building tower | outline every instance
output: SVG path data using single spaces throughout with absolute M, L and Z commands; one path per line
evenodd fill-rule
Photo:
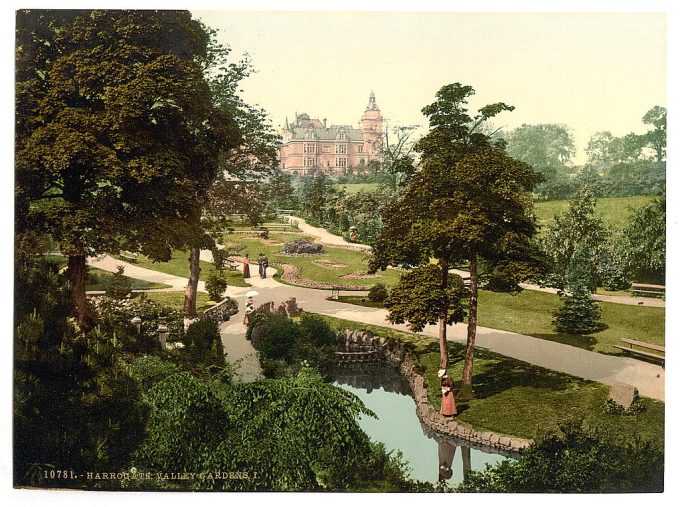
M 383 132 L 383 118 L 375 100 L 375 95 L 372 90 L 369 97 L 369 102 L 362 116 L 360 124 L 361 133 L 364 143 L 363 151 L 367 154 L 369 162 L 375 160 L 381 161 Z

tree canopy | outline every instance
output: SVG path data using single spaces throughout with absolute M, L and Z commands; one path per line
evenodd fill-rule
M 520 272 L 525 275 L 538 255 L 526 255 L 537 250 L 531 239 L 536 231 L 536 222 L 532 212 L 531 189 L 542 178 L 525 163 L 511 158 L 492 137 L 492 133 L 483 133 L 482 128 L 489 118 L 514 108 L 503 103 L 492 104 L 481 108 L 475 116 L 469 116 L 466 106 L 468 97 L 475 93 L 472 87 L 454 83 L 441 88 L 434 103 L 423 108 L 423 113 L 430 118 L 430 132 L 417 142 L 416 149 L 422 153 L 420 168 L 409 180 L 402 197 L 395 203 L 386 207 L 383 216 L 383 230 L 375 245 L 370 267 L 374 271 L 392 265 L 408 264 L 414 266 L 429 264 L 431 258 L 438 259 L 442 291 L 446 295 L 448 270 L 457 263 L 467 261 L 470 266 L 470 296 L 468 326 L 468 351 L 463 381 L 469 387 L 471 380 L 472 354 L 476 332 L 477 260 L 486 260 L 494 267 L 510 261 L 527 266 Z M 446 323 L 449 316 L 449 304 L 444 297 L 439 308 L 441 368 L 447 368 Z
M 16 96 L 16 217 L 18 230 L 30 229 L 51 234 L 69 260 L 69 270 L 79 322 L 84 326 L 87 320 L 84 287 L 84 257 L 123 249 L 141 252 L 156 260 L 168 260 L 173 247 L 185 245 L 184 225 L 201 215 L 199 203 L 216 174 L 219 150 L 238 143 L 238 135 L 229 116 L 214 107 L 204 72 L 208 51 L 209 36 L 187 11 L 38 11 L 24 10 L 17 13 Z

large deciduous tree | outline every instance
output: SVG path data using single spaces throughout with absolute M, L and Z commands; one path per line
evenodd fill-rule
M 449 270 L 456 264 L 467 261 L 469 265 L 470 281 L 467 346 L 462 380 L 464 397 L 472 395 L 472 371 L 477 322 L 477 306 L 479 275 L 478 264 L 482 260 L 495 267 L 503 268 L 511 276 L 527 276 L 537 264 L 538 255 L 531 240 L 536 230 L 536 222 L 532 212 L 531 188 L 542 179 L 528 164 L 510 158 L 500 144 L 493 143 L 493 133 L 483 132 L 482 128 L 488 119 L 513 108 L 503 103 L 492 104 L 481 108 L 474 117 L 467 113 L 467 98 L 475 93 L 472 87 L 454 83 L 443 87 L 437 93 L 435 102 L 422 110 L 430 122 L 430 132 L 417 143 L 416 148 L 422 155 L 420 168 L 410 179 L 401 198 L 393 205 L 386 207 L 383 217 L 383 230 L 376 243 L 370 267 L 375 270 L 406 263 L 415 266 L 429 264 L 432 257 L 438 262 L 442 294 L 446 294 Z M 448 361 L 446 342 L 446 326 L 450 316 L 448 298 L 442 297 L 438 308 L 441 367 L 446 368 Z
M 171 249 L 185 244 L 184 225 L 200 214 L 199 202 L 215 176 L 218 151 L 235 142 L 229 119 L 213 107 L 211 95 L 199 61 L 207 56 L 208 34 L 186 11 L 25 11 L 17 13 L 16 80 L 16 223 L 18 231 L 32 229 L 49 233 L 58 241 L 62 252 L 68 257 L 68 269 L 75 311 L 80 327 L 86 332 L 90 325 L 85 294 L 86 257 L 123 249 L 141 252 L 155 260 L 169 260 Z
M 628 259 L 628 268 L 634 279 L 652 281 L 658 283 L 663 283 L 665 279 L 666 253 L 666 198 L 665 194 L 654 199 L 646 205 L 636 210 L 628 220 L 623 230 L 624 246 Z
M 554 221 L 549 227 L 543 240 L 543 247 L 551 263 L 551 273 L 546 283 L 562 291 L 569 286 L 568 275 L 570 266 L 574 252 L 578 249 L 582 250 L 581 259 L 581 264 L 587 262 L 589 275 L 586 285 L 592 293 L 597 286 L 597 268 L 601 251 L 604 246 L 608 236 L 608 232 L 600 218 L 595 215 L 596 200 L 590 187 L 584 184 L 579 190 L 576 196 L 570 201 L 568 209 L 555 217 Z
M 249 75 L 252 69 L 249 59 L 245 58 L 237 62 L 230 62 L 230 48 L 217 42 L 214 30 L 205 28 L 211 38 L 208 57 L 205 61 L 205 69 L 209 77 L 209 84 L 214 108 L 224 116 L 230 118 L 239 135 L 239 143 L 225 147 L 217 153 L 214 181 L 201 204 L 201 213 L 190 226 L 189 259 L 190 274 L 184 301 L 184 313 L 191 316 L 195 316 L 198 284 L 200 273 L 200 250 L 214 246 L 214 242 L 208 233 L 225 228 L 233 213 L 246 214 L 255 222 L 259 221 L 266 206 L 266 193 L 262 180 L 273 174 L 277 164 L 277 145 L 280 137 L 274 132 L 267 114 L 263 109 L 248 104 L 240 97 L 238 87 L 241 80 Z
M 560 170 L 564 169 L 565 165 L 570 161 L 575 152 L 575 148 L 573 138 L 569 130 L 565 125 L 555 124 L 542 124 L 530 125 L 524 124 L 512 131 L 508 139 L 507 151 L 512 157 L 527 163 L 544 176 L 546 180 L 554 178 Z

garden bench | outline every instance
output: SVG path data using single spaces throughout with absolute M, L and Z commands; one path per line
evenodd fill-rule
M 665 362 L 665 348 L 664 346 L 647 343 L 629 339 L 623 338 L 621 340 L 622 345 L 615 345 L 613 346 L 621 350 L 625 353 L 629 353 L 651 358 Z M 639 348 L 635 349 L 634 350 L 634 346 Z
M 124 251 L 120 252 L 120 257 L 131 261 L 136 262 L 138 259 L 139 254 L 127 251 Z
M 659 285 L 645 284 L 633 283 L 631 287 L 631 292 L 633 296 L 646 297 L 665 297 L 665 286 Z
M 237 263 L 230 259 L 225 259 L 222 263 L 222 268 L 224 268 L 228 267 L 230 271 L 236 271 L 238 267 Z

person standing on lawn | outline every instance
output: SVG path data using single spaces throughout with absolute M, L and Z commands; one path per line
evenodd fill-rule
M 439 375 L 441 378 L 441 388 L 442 394 L 441 409 L 440 413 L 445 416 L 449 417 L 457 415 L 457 409 L 453 392 L 453 381 L 446 374 L 444 370 L 440 370 Z

